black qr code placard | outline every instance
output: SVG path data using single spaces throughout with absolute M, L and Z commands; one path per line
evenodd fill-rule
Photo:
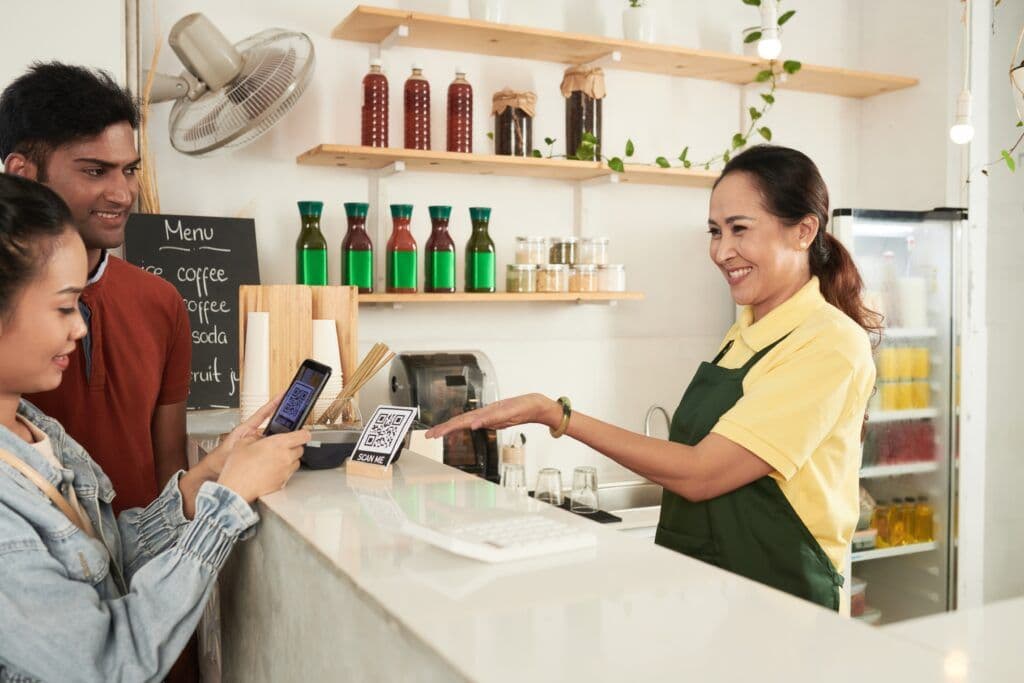
M 417 412 L 415 408 L 391 406 L 379 406 L 365 426 L 356 447 L 353 459 L 385 466 L 391 462 L 401 449 L 405 436 L 413 421 Z

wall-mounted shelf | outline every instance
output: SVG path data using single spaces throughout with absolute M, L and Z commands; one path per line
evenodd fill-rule
M 556 159 L 404 149 L 322 144 L 307 151 L 297 158 L 297 163 L 305 165 L 318 165 L 370 170 L 386 170 L 399 163 L 406 170 L 482 175 L 512 176 L 579 181 L 607 180 L 613 182 L 711 188 L 719 172 L 679 168 L 664 169 L 654 166 L 628 165 L 623 173 L 612 171 L 605 163 Z
M 937 471 L 938 467 L 938 463 L 934 461 L 927 461 L 925 462 L 918 462 L 889 465 L 880 465 L 865 467 L 860 470 L 860 479 L 892 477 L 915 474 L 929 473 Z
M 898 421 L 924 419 L 933 419 L 939 417 L 939 410 L 936 408 L 927 408 L 923 409 L 886 411 L 869 412 L 868 425 Z
M 614 303 L 620 301 L 639 301 L 644 299 L 644 294 L 637 292 L 556 293 L 470 293 L 458 292 L 456 293 L 430 293 L 398 294 L 380 293 L 359 295 L 358 300 L 359 304 L 417 304 L 500 303 Z
M 769 66 L 767 62 L 746 56 L 624 40 L 375 7 L 358 6 L 331 32 L 334 38 L 367 43 L 406 46 L 571 64 L 581 64 L 601 61 L 618 69 L 740 84 L 754 83 L 755 74 Z M 919 83 L 916 78 L 804 64 L 800 71 L 780 82 L 779 87 L 784 89 L 861 98 L 910 87 Z
M 906 545 L 862 551 L 852 553 L 851 561 L 855 562 L 886 558 L 928 552 L 936 550 L 939 545 L 935 542 L 930 542 L 926 543 L 918 543 Z

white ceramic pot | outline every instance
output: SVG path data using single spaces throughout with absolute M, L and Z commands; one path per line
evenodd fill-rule
M 1010 74 L 1013 85 L 1013 95 L 1016 109 L 1019 120 L 1024 120 L 1024 64 L 1011 70 Z
M 623 12 L 623 31 L 625 39 L 652 43 L 656 42 L 656 14 L 653 8 L 645 7 L 627 7 Z
M 505 11 L 505 0 L 469 0 L 470 17 L 477 20 L 500 23 L 504 21 Z

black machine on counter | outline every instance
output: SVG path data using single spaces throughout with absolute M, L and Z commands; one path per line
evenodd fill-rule
M 455 351 L 451 352 L 415 352 L 398 354 L 391 363 L 389 387 L 391 404 L 399 406 L 419 407 L 419 422 L 428 427 L 435 426 L 463 413 L 485 406 L 497 400 L 498 394 L 497 380 L 491 362 L 481 351 Z M 499 452 L 496 432 L 489 428 L 452 433 L 444 438 L 444 463 L 495 482 L 499 481 Z

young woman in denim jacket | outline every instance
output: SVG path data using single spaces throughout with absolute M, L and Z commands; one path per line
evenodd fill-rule
M 23 394 L 57 387 L 68 357 L 85 331 L 76 300 L 87 279 L 85 248 L 61 199 L 42 184 L 0 174 L 0 449 L 21 462 L 0 461 L 0 681 L 159 681 L 169 669 L 195 629 L 218 572 L 236 541 L 259 520 L 250 505 L 259 496 L 282 488 L 296 468 L 308 431 L 259 438 L 257 427 L 275 408 L 273 402 L 230 434 L 218 448 L 189 472 L 178 472 L 148 508 L 126 510 L 116 519 L 110 505 L 115 494 L 106 475 L 57 423 L 20 398 Z M 34 484 L 25 465 L 47 481 Z M 49 439 L 54 461 L 40 447 Z

